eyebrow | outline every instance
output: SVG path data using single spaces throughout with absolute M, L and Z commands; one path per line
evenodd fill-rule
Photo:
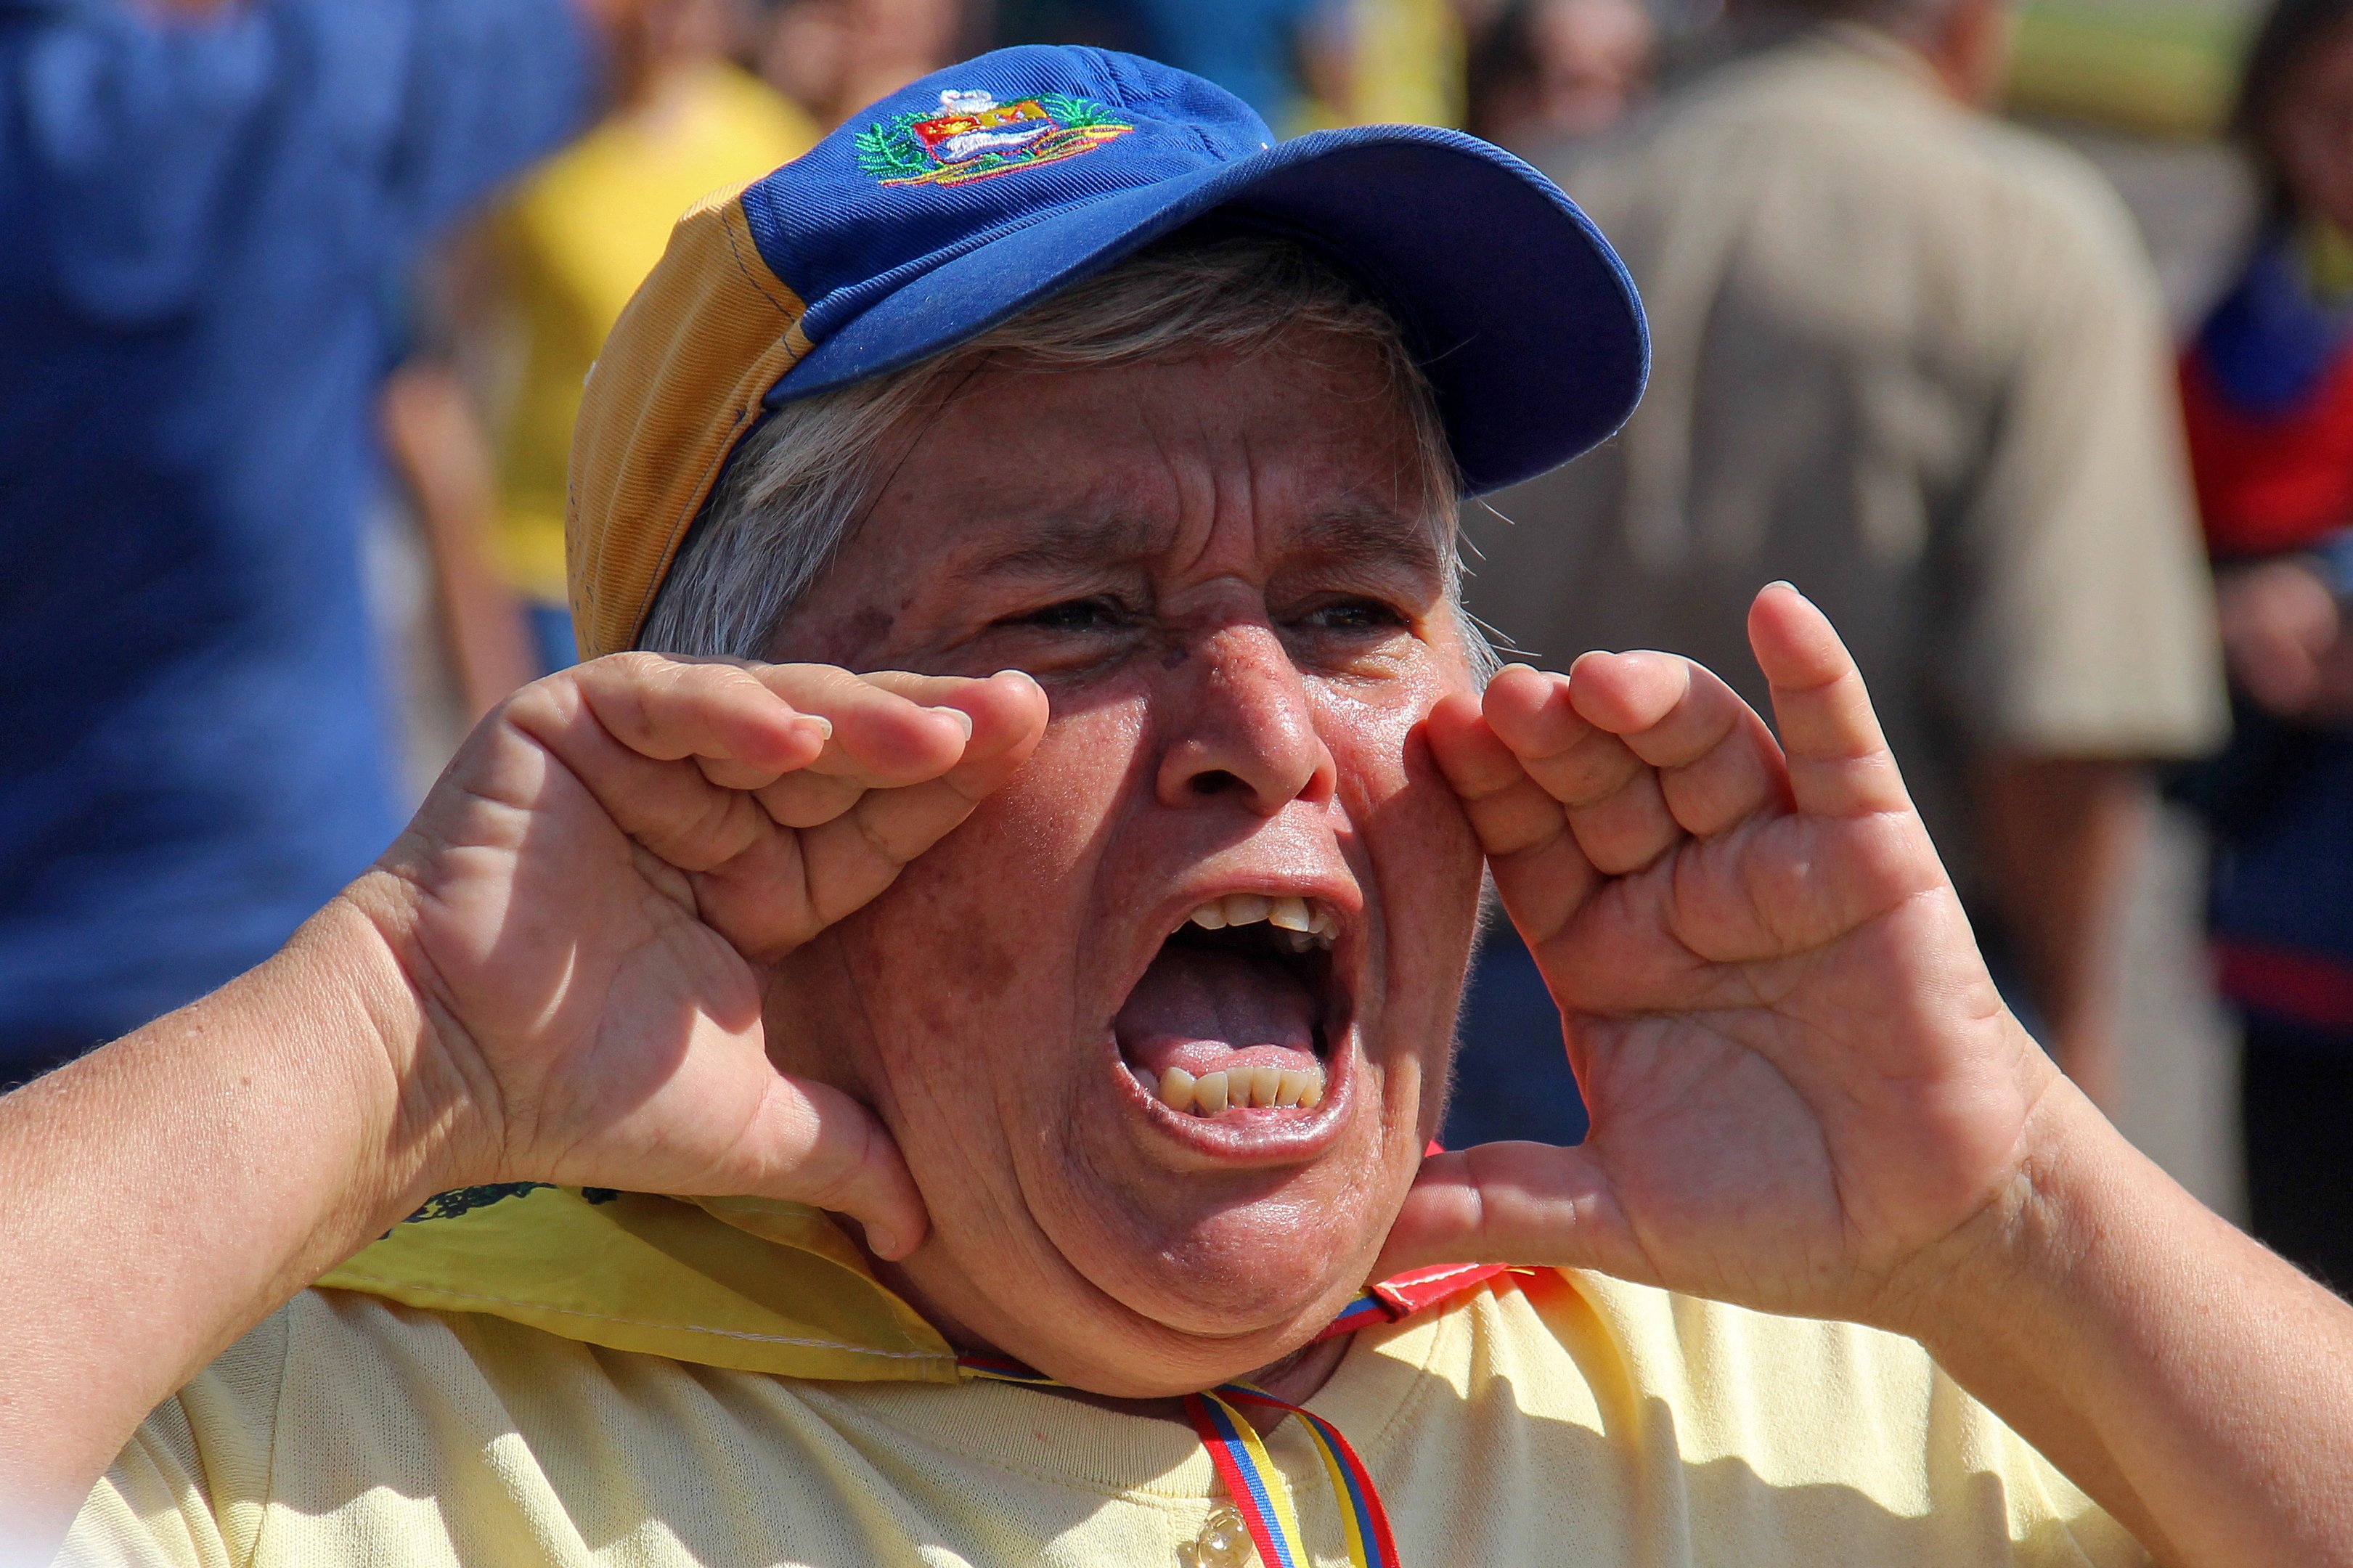
M 1124 563 L 1149 554 L 1165 541 L 1166 528 L 1147 519 L 1128 514 L 1107 519 L 1041 518 L 1023 524 L 1020 542 L 955 567 L 951 575 L 965 583 L 997 576 L 1050 576 L 1064 574 L 1075 560 Z M 1401 561 L 1416 571 L 1436 575 L 1443 563 L 1439 528 L 1377 505 L 1345 502 L 1290 530 L 1291 552 L 1341 559 L 1384 558 Z
M 1353 504 L 1340 507 L 1300 524 L 1293 536 L 1306 550 L 1332 558 L 1388 557 L 1403 561 L 1417 570 L 1435 574 L 1442 566 L 1441 530 L 1430 520 L 1405 516 L 1378 505 Z

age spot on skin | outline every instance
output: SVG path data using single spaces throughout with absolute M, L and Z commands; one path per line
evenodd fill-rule
M 798 636 L 788 647 L 772 643 L 767 656 L 779 661 L 805 661 L 833 665 L 855 670 L 890 662 L 882 656 L 899 616 L 878 605 L 869 604 L 861 607 L 843 609 L 813 624 L 805 618 L 797 626 Z
M 855 612 L 844 629 L 844 639 L 860 649 L 872 648 L 885 642 L 896 624 L 896 615 L 877 605 L 871 605 Z

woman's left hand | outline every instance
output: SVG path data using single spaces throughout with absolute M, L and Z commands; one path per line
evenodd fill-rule
M 1788 750 L 1723 682 L 1689 660 L 1656 653 L 1588 654 L 1567 678 L 1516 667 L 1430 715 L 1429 739 L 1484 847 L 1504 901 L 1563 1012 L 1567 1051 L 1593 1119 L 1584 1145 L 1492 1144 L 1430 1159 L 1392 1231 L 1380 1269 L 1467 1258 L 1576 1266 L 1766 1310 L 1901 1325 L 1918 1287 L 2009 1212 L 2052 1104 L 2094 1116 L 2031 1040 L 2003 1006 L 1879 729 L 1854 664 L 1822 615 L 1791 588 L 1776 584 L 1757 599 L 1749 626 Z

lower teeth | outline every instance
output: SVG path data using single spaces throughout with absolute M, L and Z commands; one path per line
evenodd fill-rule
M 1176 1066 L 1164 1070 L 1158 1084 L 1158 1098 L 1175 1110 L 1213 1117 L 1229 1109 L 1293 1107 L 1310 1109 L 1320 1103 L 1324 1089 L 1324 1074 L 1320 1066 L 1304 1068 L 1243 1068 L 1196 1076 Z

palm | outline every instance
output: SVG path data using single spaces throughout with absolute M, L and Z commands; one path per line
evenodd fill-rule
M 1785 701 L 1794 750 L 1788 766 L 1753 718 L 1660 719 L 1625 736 L 1633 770 L 1515 759 L 1526 780 L 1469 800 L 1506 900 L 1563 1010 L 1569 1054 L 1592 1115 L 1592 1136 L 1576 1152 L 1504 1144 L 1437 1162 L 1400 1226 L 1404 1247 L 1442 1246 L 1472 1192 L 1488 1239 L 1570 1254 L 1526 1253 L 1516 1261 L 1565 1261 L 1772 1310 L 1862 1316 L 1901 1266 L 1979 1212 L 2008 1177 L 2035 1079 L 2034 1066 L 1978 963 L 1956 899 L 1872 731 L 1836 738 L 1834 764 L 1803 755 Z M 1449 763 L 1479 774 L 1478 752 L 1465 747 Z M 1579 821 L 1578 790 L 1591 784 L 1595 816 Z
M 602 662 L 529 689 L 478 731 L 379 870 L 403 952 L 438 1011 L 433 1070 L 482 1124 L 484 1179 L 528 1178 L 689 1193 L 779 1192 L 831 1137 L 839 1161 L 865 1162 L 880 1131 L 846 1096 L 779 1076 L 768 1061 L 761 1016 L 764 966 L 872 898 L 1020 761 L 1043 721 L 1040 695 L 1024 680 L 947 681 L 792 667 L 759 671 L 627 658 Z M 915 700 L 965 701 L 973 735 Z M 786 1195 L 824 1198 L 821 1182 Z
M 719 1173 L 758 1102 L 765 1076 L 756 974 L 722 931 L 699 920 L 664 877 L 569 772 L 548 768 L 534 789 L 502 800 L 501 776 L 528 768 L 533 742 L 512 730 L 493 735 L 465 764 L 488 775 L 441 809 L 424 812 L 409 834 L 418 886 L 432 891 L 418 906 L 414 942 L 438 995 L 492 1070 L 501 1108 L 503 1174 L 606 1183 L 622 1167 L 652 1190 L 699 1191 Z

